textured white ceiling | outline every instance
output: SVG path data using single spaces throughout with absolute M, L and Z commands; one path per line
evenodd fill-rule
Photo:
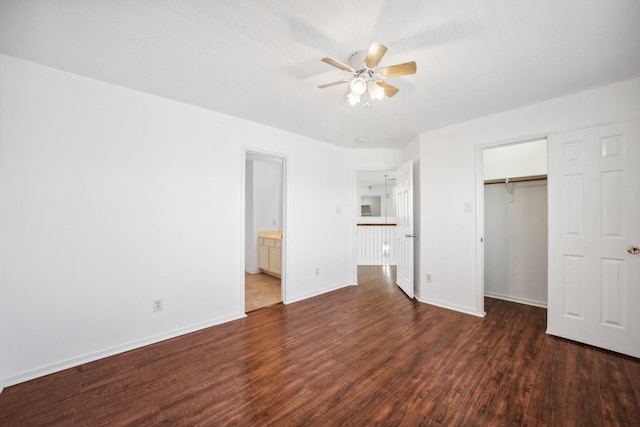
M 370 0 L 152 0 L 0 0 L 0 52 L 16 57 L 272 126 L 346 147 L 389 148 L 403 147 L 424 131 L 591 88 L 640 75 L 640 0 L 404 0 L 392 1 Z M 401 90 L 395 97 L 375 102 L 367 109 L 347 105 L 347 85 L 318 90 L 317 85 L 341 79 L 348 74 L 319 61 L 326 55 L 345 62 L 353 52 L 367 48 L 373 40 L 385 44 L 389 49 L 380 67 L 415 60 L 419 66 L 416 75 L 395 78 L 390 82 Z M 356 137 L 366 137 L 366 142 L 356 142 Z

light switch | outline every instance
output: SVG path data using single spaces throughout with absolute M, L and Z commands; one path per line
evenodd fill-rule
M 470 202 L 465 202 L 464 205 L 464 211 L 467 212 L 472 212 L 472 203 Z

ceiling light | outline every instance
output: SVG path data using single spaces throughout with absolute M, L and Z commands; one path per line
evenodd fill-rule
M 386 78 L 415 74 L 417 69 L 415 61 L 408 62 L 380 68 L 378 66 L 388 48 L 379 42 L 372 42 L 368 50 L 357 51 L 350 56 L 346 64 L 329 57 L 322 58 L 322 62 L 341 70 L 350 73 L 352 77 L 317 86 L 323 89 L 343 84 L 350 83 L 350 94 L 348 98 L 351 105 L 359 104 L 363 109 L 368 107 L 370 102 L 395 95 L 400 89 L 386 82 Z
M 350 85 L 352 93 L 359 95 L 363 94 L 366 90 L 367 88 L 367 84 L 365 80 L 361 77 L 355 77 L 357 78 L 353 79 Z
M 371 81 L 368 86 L 368 91 L 371 98 L 372 99 L 382 99 L 384 96 L 384 89 L 377 84 L 378 83 Z

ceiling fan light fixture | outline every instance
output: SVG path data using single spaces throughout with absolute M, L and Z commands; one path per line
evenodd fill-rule
M 382 87 L 377 84 L 378 83 L 373 81 L 369 83 L 368 87 L 368 91 L 371 98 L 372 99 L 382 99 L 384 96 L 384 91 Z
M 417 67 L 415 61 L 398 64 L 378 69 L 378 65 L 387 51 L 387 47 L 380 43 L 373 42 L 368 51 L 357 51 L 349 57 L 348 65 L 328 57 L 321 59 L 325 63 L 341 70 L 351 73 L 351 77 L 331 83 L 317 86 L 322 89 L 346 83 L 350 84 L 350 92 L 347 96 L 351 105 L 359 104 L 364 108 L 368 107 L 370 102 L 387 97 L 392 97 L 398 93 L 398 88 L 386 82 L 387 78 L 416 74 Z
M 350 105 L 355 105 L 359 103 L 360 101 L 360 94 L 357 94 L 353 92 L 352 92 L 348 94 L 347 97 L 349 100 Z
M 365 80 L 361 77 L 357 77 L 352 80 L 352 81 L 350 85 L 351 90 L 354 94 L 358 95 L 362 95 L 367 89 L 367 84 Z

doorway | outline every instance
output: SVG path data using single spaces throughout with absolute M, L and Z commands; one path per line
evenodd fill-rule
M 396 227 L 397 223 L 396 204 L 396 170 L 377 170 L 375 171 L 356 171 L 356 201 L 357 205 L 356 230 L 356 263 L 358 283 L 364 283 L 379 275 L 393 275 L 393 283 L 396 279 Z
M 483 296 L 547 308 L 547 261 L 548 214 L 547 203 L 547 138 L 543 138 L 523 142 L 483 147 L 480 159 L 482 172 L 478 210 L 482 215 L 481 225 L 483 246 L 482 275 Z
M 410 298 L 414 299 L 414 240 L 416 236 L 413 231 L 413 162 L 409 161 L 394 170 L 370 171 L 356 171 L 355 176 L 357 192 L 356 197 L 356 276 L 360 284 L 365 266 L 381 266 L 384 274 L 393 275 L 397 286 Z
M 246 312 L 282 303 L 284 294 L 284 241 L 285 171 L 286 161 L 284 157 L 252 151 L 245 151 L 245 245 L 244 300 Z

